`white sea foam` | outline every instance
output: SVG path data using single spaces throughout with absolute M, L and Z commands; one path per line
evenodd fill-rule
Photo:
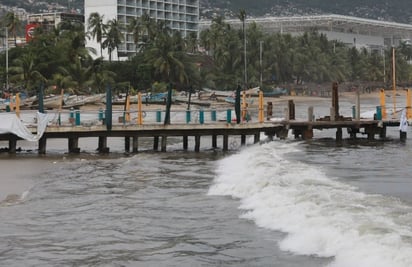
M 282 250 L 304 255 L 314 255 L 322 257 L 334 257 L 329 266 L 376 266 L 412 266 L 412 224 L 404 217 L 410 217 L 412 208 L 395 199 L 378 195 L 367 194 L 332 177 L 327 177 L 321 169 L 303 163 L 288 160 L 284 154 L 298 150 L 296 145 L 277 142 L 272 142 L 247 148 L 239 153 L 223 159 L 219 162 L 214 185 L 209 190 L 209 195 L 229 195 L 241 200 L 240 208 L 246 211 L 240 217 L 252 220 L 259 226 L 287 233 L 286 237 L 278 243 Z

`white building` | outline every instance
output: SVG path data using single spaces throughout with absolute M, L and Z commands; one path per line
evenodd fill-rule
M 141 17 L 144 13 L 157 20 L 163 20 L 170 29 L 180 31 L 184 37 L 192 33 L 198 33 L 199 13 L 199 0 L 85 0 L 85 27 L 87 31 L 88 26 L 87 21 L 91 13 L 97 12 L 105 17 L 103 23 L 106 23 L 110 20 L 117 19 L 119 23 L 123 24 L 126 30 L 128 22 L 131 18 Z M 133 36 L 124 30 L 125 41 L 120 46 L 118 50 L 112 53 L 112 60 L 125 59 L 130 56 L 135 54 L 136 47 L 133 41 Z M 100 51 L 100 46 L 95 39 L 89 41 L 86 45 Z M 103 51 L 103 56 L 106 60 L 109 58 L 107 49 Z
M 365 47 L 372 50 L 380 50 L 386 47 L 397 46 L 400 41 L 412 40 L 412 25 L 406 24 L 382 21 L 347 16 L 337 15 L 314 15 L 312 16 L 278 17 L 268 17 L 247 19 L 246 24 L 254 22 L 265 32 L 270 33 L 280 32 L 281 33 L 289 33 L 293 35 L 300 34 L 306 31 L 315 29 L 320 33 L 324 33 L 329 40 L 337 40 L 354 47 L 359 48 Z M 236 28 L 241 28 L 242 24 L 238 18 L 224 21 Z M 199 25 L 200 31 L 209 27 L 212 21 L 202 21 Z

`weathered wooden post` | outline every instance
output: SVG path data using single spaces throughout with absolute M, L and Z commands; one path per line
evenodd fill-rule
M 107 137 L 105 136 L 99 136 L 98 139 L 98 152 L 101 153 L 109 153 L 109 148 L 107 146 Z
M 289 100 L 288 103 L 289 117 L 288 115 L 289 119 L 290 120 L 295 120 L 295 105 L 293 100 Z
M 332 106 L 334 113 L 334 119 L 335 121 L 339 119 L 340 115 L 339 114 L 339 102 L 338 87 L 338 83 L 336 82 L 334 82 L 332 88 Z
M 188 149 L 188 137 L 189 136 L 185 135 L 183 137 L 183 149 L 186 150 Z
M 161 152 L 166 152 L 167 148 L 167 136 L 163 135 L 161 139 Z
M 125 148 L 125 152 L 130 152 L 130 136 L 126 136 L 124 140 L 125 140 L 125 144 L 124 142 Z
M 170 118 L 170 113 L 172 101 L 172 86 L 170 83 L 168 86 L 168 91 L 166 105 L 166 110 L 165 114 L 164 125 L 169 125 L 171 123 Z M 162 148 L 163 150 L 163 147 Z
M 158 150 L 159 144 L 159 136 L 154 136 L 153 146 L 153 150 L 156 151 Z
M 264 121 L 264 107 L 263 96 L 263 92 L 261 91 L 259 91 L 259 98 L 258 111 L 259 109 L 258 114 L 258 119 L 259 123 L 263 123 Z
M 38 144 L 38 154 L 46 154 L 46 153 L 47 138 L 44 136 L 43 136 L 39 139 Z
M 356 105 L 355 118 L 356 120 L 360 120 L 360 94 L 359 90 L 357 90 L 356 95 Z
M 386 107 L 386 97 L 384 89 L 381 89 L 380 92 L 380 103 L 381 109 L 382 119 L 386 119 L 387 118 Z
M 132 139 L 132 144 L 133 148 L 132 149 L 133 153 L 138 153 L 138 138 L 137 136 L 133 136 Z
M 212 136 L 212 148 L 217 148 L 217 136 L 218 135 L 214 134 Z
M 270 120 L 271 116 L 272 118 L 273 112 L 273 106 L 272 102 L 268 102 L 267 105 L 267 120 Z
M 44 113 L 44 104 L 43 100 L 44 96 L 43 88 L 43 84 L 41 84 L 39 89 L 38 100 L 38 110 L 40 113 Z
M 236 122 L 238 125 L 241 121 L 241 107 L 240 94 L 241 88 L 239 84 L 236 90 L 235 99 L 235 106 Z
M 312 139 L 313 137 L 313 129 L 311 125 L 308 125 L 307 129 L 304 129 L 302 135 L 303 139 L 307 140 L 308 139 Z M 309 122 L 313 122 L 314 120 L 313 109 L 314 109 L 311 105 L 308 109 L 308 120 Z
M 69 137 L 68 142 L 68 147 L 69 153 L 80 153 L 80 148 L 78 146 L 78 142 L 79 138 L 77 137 Z
M 17 138 L 14 134 L 13 136 L 9 138 L 9 154 L 14 154 L 16 153 L 17 139 Z
M 108 86 L 106 88 L 106 112 L 105 116 L 106 120 L 106 128 L 109 132 L 112 128 L 112 93 L 111 88 L 112 87 Z
M 195 135 L 195 152 L 199 152 L 200 150 L 200 144 L 201 136 L 199 135 Z
M 310 106 L 308 109 L 308 120 L 309 122 L 313 122 L 314 121 L 314 117 L 313 112 L 314 114 L 314 110 L 313 106 Z

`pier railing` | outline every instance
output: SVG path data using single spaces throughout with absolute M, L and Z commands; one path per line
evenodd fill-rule
M 212 124 L 221 123 L 236 123 L 236 114 L 234 108 L 193 108 L 189 110 L 178 109 L 170 111 L 170 124 Z M 73 109 L 69 110 L 47 110 L 44 112 L 48 115 L 49 125 L 57 126 L 81 126 L 106 125 L 106 111 L 103 109 L 90 109 L 84 110 Z M 112 110 L 112 125 L 152 125 L 163 124 L 165 118 L 166 110 L 164 109 L 143 109 L 140 115 L 138 110 Z M 259 108 L 241 109 L 241 123 L 259 122 Z M 19 115 L 20 120 L 25 124 L 29 126 L 35 126 L 37 111 L 33 110 L 22 110 Z

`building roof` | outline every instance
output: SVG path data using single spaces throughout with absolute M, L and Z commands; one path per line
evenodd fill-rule
M 282 32 L 286 33 L 293 32 L 301 32 L 310 29 L 358 34 L 376 36 L 380 36 L 385 38 L 404 39 L 412 39 L 412 25 L 393 22 L 382 21 L 355 17 L 330 14 L 332 15 L 290 16 L 292 17 L 267 17 L 246 19 L 246 23 L 250 23 L 254 22 L 261 26 L 264 32 Z M 236 27 L 241 27 L 242 22 L 238 19 L 230 19 L 224 21 Z M 209 27 L 211 20 L 201 20 L 199 26 L 201 30 Z

